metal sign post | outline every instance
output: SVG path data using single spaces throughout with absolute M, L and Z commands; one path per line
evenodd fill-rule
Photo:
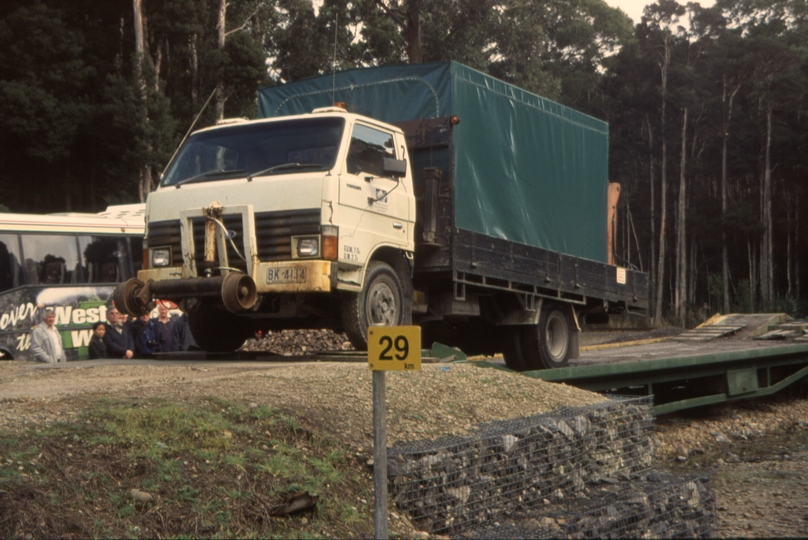
M 374 441 L 374 522 L 376 539 L 386 540 L 388 536 L 387 476 L 386 397 L 385 370 L 421 370 L 421 344 L 420 327 L 411 326 L 409 327 L 369 327 L 368 332 L 368 364 L 373 373 L 373 419 Z
M 386 431 L 386 406 L 385 371 L 373 371 L 373 411 L 374 455 L 374 522 L 376 539 L 386 540 L 388 536 L 388 525 L 387 518 L 388 514 L 387 501 L 387 454 Z

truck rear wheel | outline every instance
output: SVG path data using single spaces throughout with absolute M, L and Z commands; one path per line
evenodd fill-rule
M 520 372 L 530 369 L 524 353 L 523 338 L 523 327 L 517 326 L 502 326 L 499 333 L 501 343 L 502 353 L 507 367 L 512 370 Z
M 200 348 L 209 352 L 233 352 L 240 348 L 248 337 L 252 337 L 253 329 L 249 320 L 245 320 L 222 309 L 218 309 L 208 303 L 200 303 L 187 312 L 190 331 Z
M 342 300 L 341 312 L 344 329 L 354 347 L 359 350 L 367 350 L 367 332 L 368 326 L 398 326 L 404 323 L 402 286 L 398 276 L 391 266 L 381 261 L 373 261 L 369 263 L 365 274 L 363 290 L 359 293 L 351 294 Z
M 566 367 L 569 361 L 571 351 L 572 327 L 568 309 L 563 305 L 555 303 L 548 303 L 543 306 L 538 327 L 525 327 L 522 344 L 529 369 L 548 369 Z

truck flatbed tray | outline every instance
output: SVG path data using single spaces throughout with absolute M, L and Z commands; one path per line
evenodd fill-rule
M 611 303 L 623 304 L 628 311 L 643 313 L 648 310 L 648 278 L 644 273 L 603 263 L 493 237 L 457 228 L 453 234 L 452 249 L 452 262 L 457 281 L 489 288 L 515 289 L 545 297 L 563 299 L 574 303 L 585 304 L 589 298 L 603 299 Z

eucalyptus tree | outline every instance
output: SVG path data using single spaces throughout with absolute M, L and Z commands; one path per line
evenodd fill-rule
M 660 205 L 658 255 L 656 266 L 653 322 L 658 325 L 662 319 L 662 313 L 666 256 L 667 232 L 667 206 L 668 140 L 667 133 L 668 119 L 667 114 L 669 95 L 668 82 L 673 50 L 682 28 L 679 23 L 686 9 L 674 0 L 659 0 L 656 4 L 647 6 L 637 31 L 638 37 L 655 60 L 659 71 L 659 91 L 660 97 L 659 118 L 660 148 Z
M 730 139 L 734 134 L 731 130 L 736 119 L 739 95 L 745 76 L 743 58 L 747 55 L 746 44 L 739 29 L 728 27 L 728 21 L 718 5 L 699 12 L 691 21 L 694 32 L 698 34 L 705 50 L 705 60 L 701 67 L 707 76 L 703 79 L 703 83 L 711 95 L 710 108 L 714 115 L 712 122 L 715 137 L 720 145 L 720 180 L 718 194 L 720 199 L 721 233 L 720 249 L 721 253 L 721 308 L 724 313 L 729 313 L 731 300 L 730 289 L 731 277 L 729 251 L 729 233 L 738 230 L 728 226 L 727 219 L 730 201 L 729 176 Z
M 757 120 L 757 140 L 759 151 L 758 173 L 759 183 L 759 214 L 762 230 L 757 248 L 757 274 L 759 278 L 759 290 L 762 309 L 770 309 L 775 298 L 775 261 L 777 220 L 773 208 L 773 199 L 776 195 L 775 186 L 777 179 L 774 171 L 784 181 L 795 165 L 790 155 L 780 153 L 778 149 L 788 147 L 790 138 L 798 137 L 798 133 L 784 129 L 804 105 L 806 47 L 805 36 L 805 4 L 797 0 L 725 0 L 718 4 L 725 12 L 732 25 L 740 30 L 748 46 L 748 53 L 743 59 L 748 75 L 743 90 L 751 116 Z M 750 260 L 750 269 L 756 265 Z

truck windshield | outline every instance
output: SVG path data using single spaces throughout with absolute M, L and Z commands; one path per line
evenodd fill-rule
M 188 139 L 170 165 L 161 183 L 162 187 L 223 179 L 327 170 L 334 166 L 345 123 L 343 118 L 326 117 L 272 122 L 241 124 L 195 134 Z

